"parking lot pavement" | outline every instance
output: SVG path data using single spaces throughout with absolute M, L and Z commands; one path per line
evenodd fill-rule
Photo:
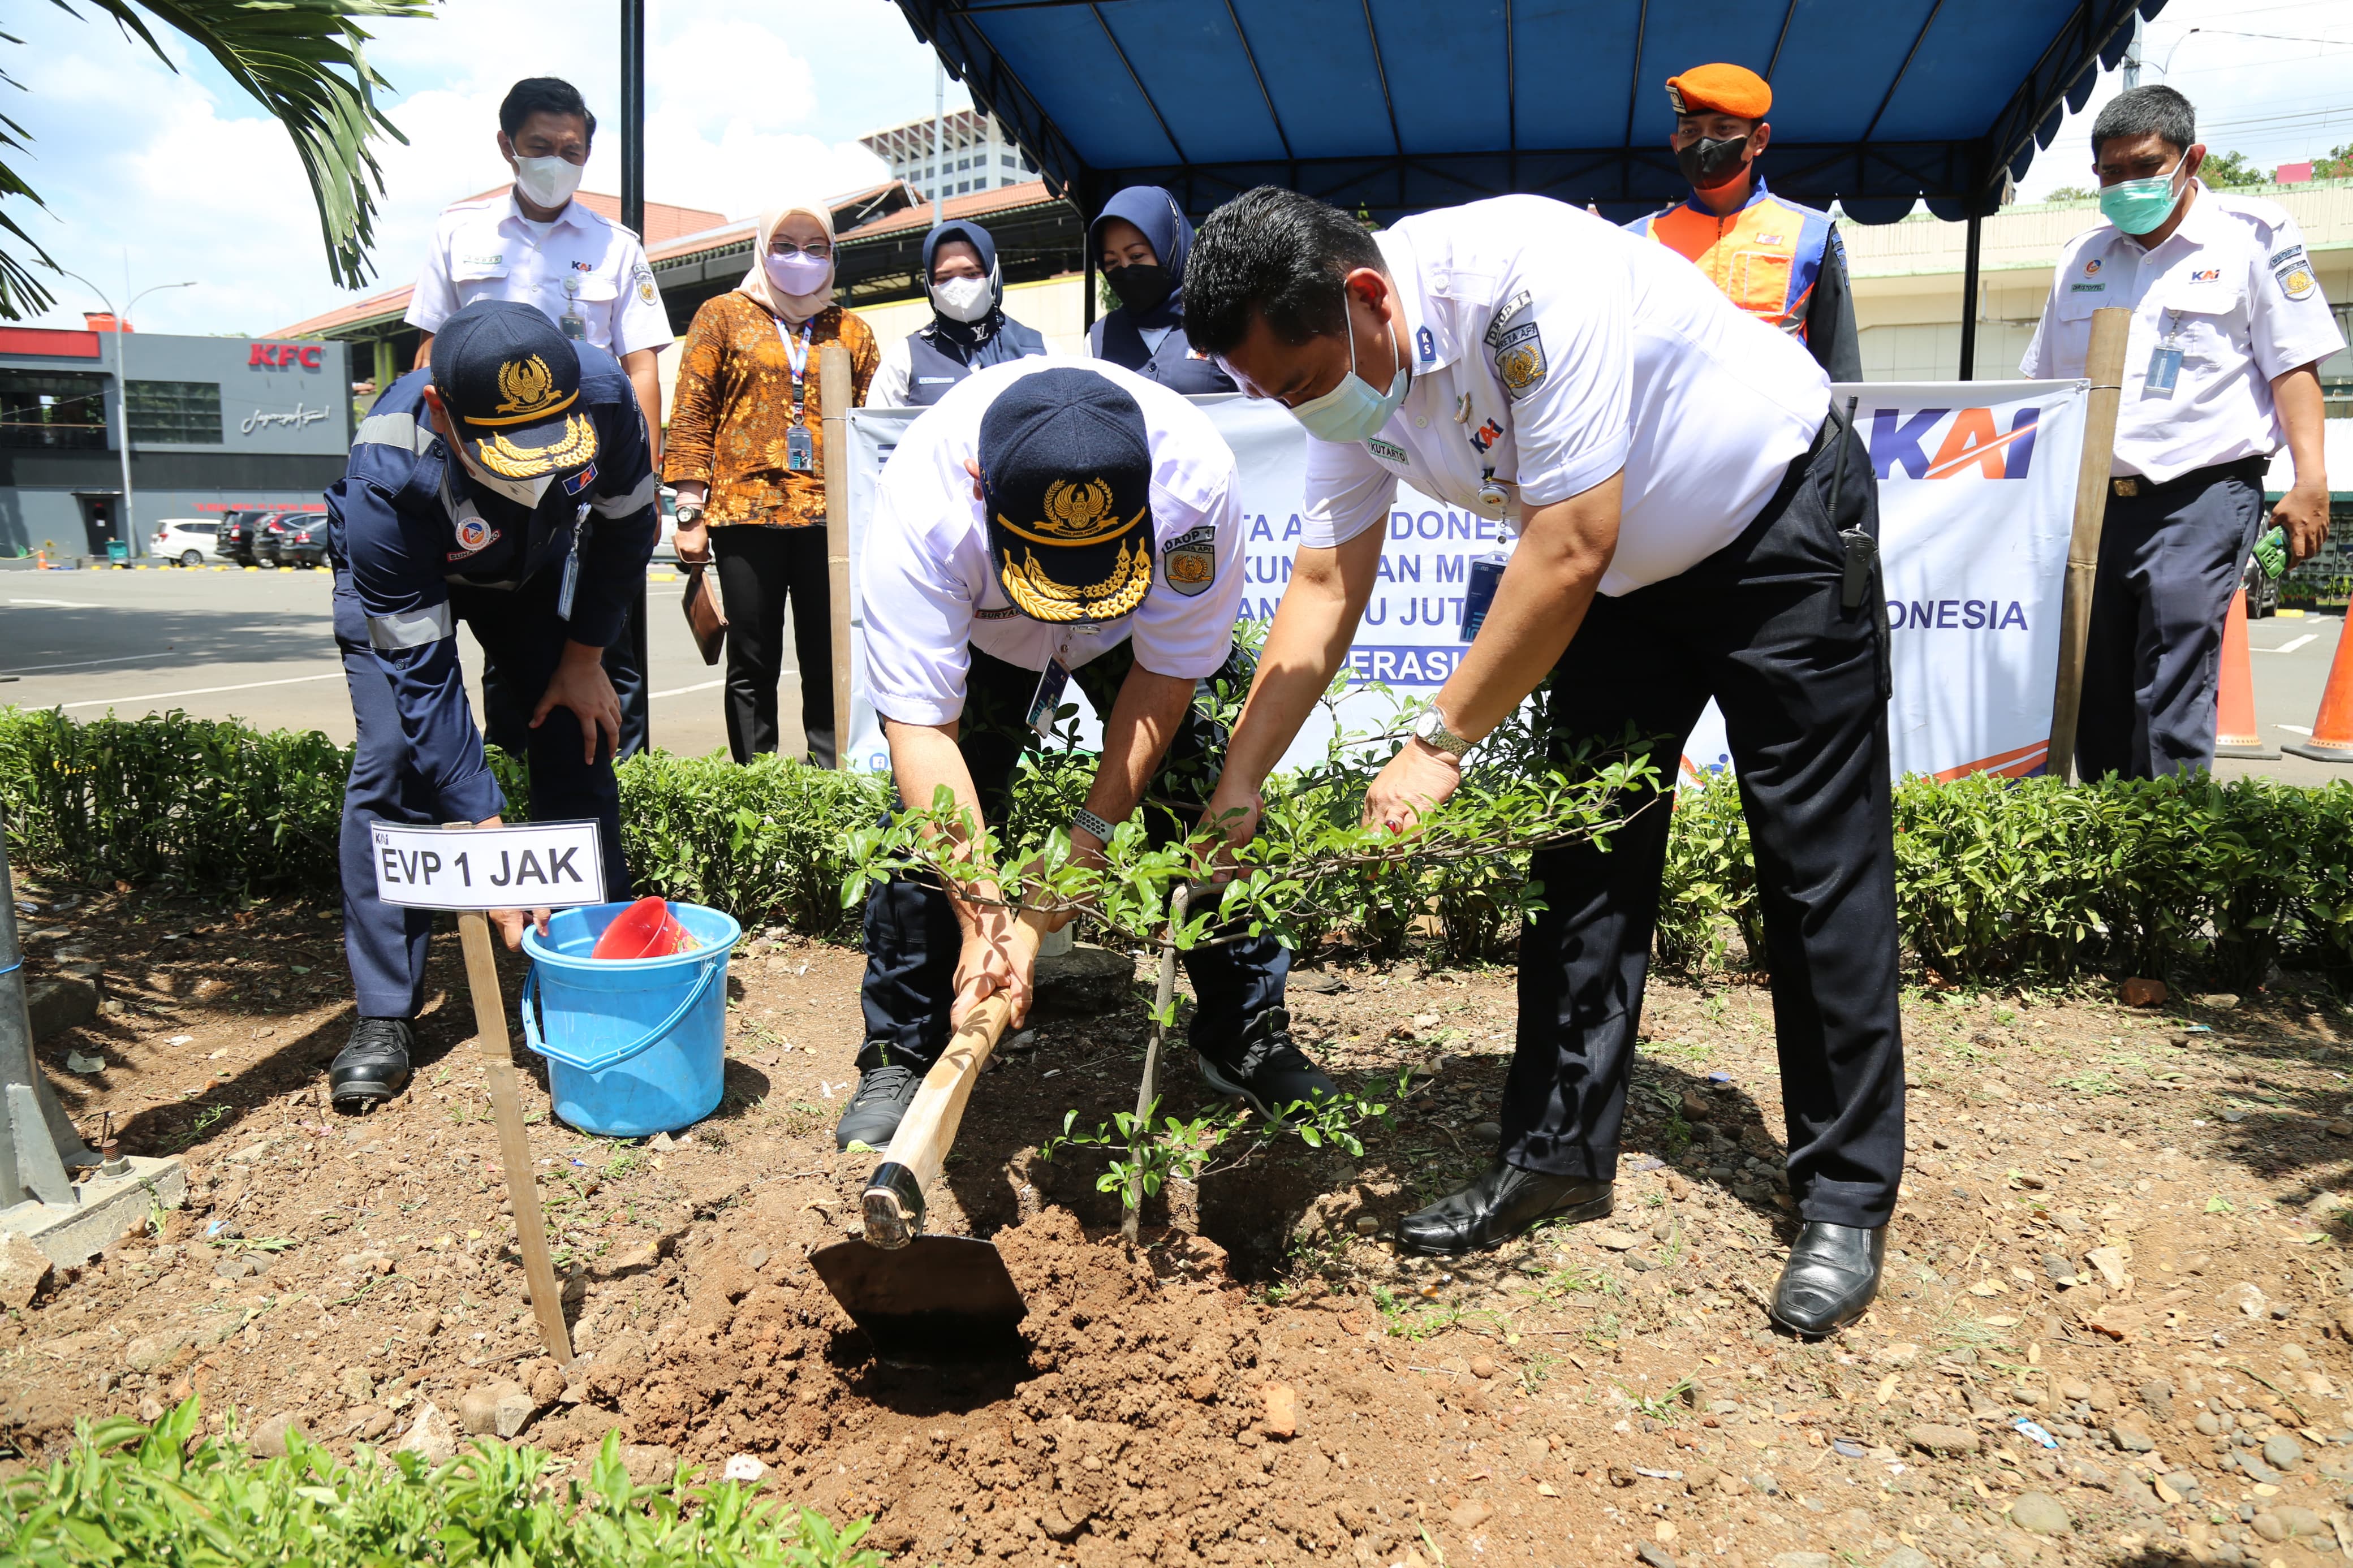
M 324 570 L 185 569 L 161 566 L 144 570 L 0 571 L 0 705 L 64 708 L 70 717 L 131 716 L 178 709 L 202 718 L 236 718 L 259 728 L 315 729 L 349 744 L 354 731 L 331 627 L 331 574 Z M 674 752 L 699 754 L 726 748 L 719 667 L 705 666 L 695 652 L 678 606 L 680 583 L 668 563 L 657 563 L 648 575 L 654 745 Z M 800 747 L 797 675 L 786 673 L 779 695 L 779 724 L 787 748 Z M 470 699 L 479 716 L 480 654 L 470 635 L 459 638 Z

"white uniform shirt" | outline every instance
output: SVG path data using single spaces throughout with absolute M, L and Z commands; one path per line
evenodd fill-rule
M 1516 526 L 1516 502 L 1537 507 L 1574 497 L 1623 469 L 1624 497 L 1619 546 L 1599 590 L 1612 596 L 1678 574 L 1738 537 L 1815 437 L 1830 411 L 1829 380 L 1802 344 L 1732 306 L 1689 260 L 1588 213 L 1543 197 L 1514 195 L 1417 215 L 1376 236 L 1404 306 L 1412 387 L 1378 437 L 1356 446 L 1309 441 L 1303 544 L 1328 547 L 1386 521 L 1400 479 L 1449 504 Z M 1490 472 L 1504 491 L 1500 506 L 1480 499 Z
M 2020 369 L 2029 378 L 2076 377 L 2084 374 L 2094 310 L 2110 306 L 2132 308 L 2111 472 L 2166 482 L 2192 470 L 2272 453 L 2284 440 L 2270 385 L 2272 378 L 2342 349 L 2346 342 L 2316 281 L 2297 226 L 2284 209 L 2268 201 L 2215 193 L 2200 184 L 2178 230 L 2151 249 L 2105 222 L 2071 240 L 2060 256 L 2050 298 Z M 2170 342 L 2183 353 L 2170 393 L 2147 384 L 2152 354 Z
M 942 724 L 961 716 L 972 647 L 1019 668 L 1042 671 L 1056 656 L 1073 669 L 1132 637 L 1136 664 L 1161 675 L 1198 679 L 1215 673 L 1229 655 L 1244 582 L 1235 458 L 1207 416 L 1160 384 L 1102 361 L 1086 364 L 1133 395 L 1145 416 L 1151 452 L 1155 578 L 1143 603 L 1124 619 L 1092 626 L 1058 626 L 1020 616 L 1006 597 L 990 561 L 984 513 L 965 462 L 978 461 L 982 414 L 1017 379 L 1069 364 L 1032 356 L 975 372 L 909 426 L 880 476 L 874 517 L 864 542 L 859 584 L 868 692 L 880 715 L 910 724 Z M 1166 566 L 1173 548 L 1198 563 L 1208 545 L 1208 580 L 1176 588 Z
M 461 307 L 484 298 L 522 302 L 540 310 L 566 331 L 620 357 L 637 350 L 667 348 L 674 341 L 668 316 L 638 237 L 575 199 L 542 235 L 523 217 L 511 189 L 456 205 L 443 211 L 405 320 L 426 333 L 433 333 Z M 576 330 L 565 320 L 569 315 L 580 323 Z

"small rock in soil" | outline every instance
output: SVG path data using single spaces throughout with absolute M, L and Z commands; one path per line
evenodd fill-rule
M 1586 1232 L 1586 1237 L 1600 1247 L 1614 1251 L 1629 1251 L 1642 1245 L 1642 1237 L 1633 1232 L 1605 1226 L 1596 1226 Z
M 37 1247 L 22 1234 L 13 1232 L 0 1233 L 0 1308 L 17 1311 L 26 1309 L 51 1273 L 51 1263 Z
M 1932 1560 L 1925 1553 L 1911 1546 L 1899 1546 L 1878 1563 L 1876 1568 L 1934 1568 Z
M 1297 1399 L 1295 1392 L 1287 1383 L 1268 1384 L 1262 1391 L 1264 1410 L 1263 1429 L 1267 1435 L 1285 1438 L 1295 1436 L 1298 1428 Z
M 1837 1568 L 1832 1559 L 1828 1553 L 1802 1551 L 1778 1553 L 1768 1560 L 1768 1568 Z
M 2010 1522 L 2032 1534 L 2059 1535 L 2072 1531 L 2073 1521 L 2065 1507 L 2047 1493 L 2031 1491 L 2021 1494 L 2010 1511 Z
M 395 1421 L 394 1414 L 381 1406 L 371 1406 L 361 1414 L 354 1434 L 361 1441 L 374 1441 L 391 1427 Z
M 351 1366 L 343 1369 L 339 1379 L 339 1388 L 347 1399 L 355 1405 L 364 1405 L 375 1398 L 375 1390 L 371 1376 L 365 1369 L 358 1366 Z
M 469 1435 L 511 1437 L 520 1431 L 533 1408 L 528 1391 L 512 1379 L 502 1379 L 471 1388 L 461 1396 L 459 1406 L 460 1426 Z
M 2118 1449 L 2127 1453 L 2146 1453 L 2153 1451 L 2156 1446 L 2154 1440 L 2146 1433 L 2133 1426 L 2120 1423 L 2111 1428 L 2111 1438 Z
M 428 1466 L 445 1463 L 456 1455 L 457 1440 L 447 1419 L 434 1404 L 427 1403 L 393 1451 L 416 1453 Z
M 2289 1532 L 2285 1524 L 2275 1511 L 2266 1510 L 2257 1513 L 2250 1522 L 2253 1531 L 2266 1541 L 2276 1543 L 2286 1540 Z
M 1472 1357 L 1469 1363 L 1469 1370 L 1473 1376 L 1483 1380 L 1493 1378 L 1499 1369 L 1496 1362 L 1488 1355 L 1481 1354 Z
M 1466 1533 L 1476 1529 L 1492 1516 L 1494 1510 L 1492 1504 L 1482 1500 L 1472 1499 L 1463 1501 L 1450 1511 L 1449 1521 L 1454 1530 Z
M 2305 1457 L 2304 1448 L 2295 1438 L 2284 1434 L 2278 1434 L 2267 1439 L 2263 1446 L 2262 1452 L 2264 1461 L 2274 1468 L 2283 1471 L 2293 1469 L 2301 1464 Z
M 2329 1527 L 2315 1510 L 2302 1506 L 2283 1505 L 2274 1510 L 2291 1537 L 2320 1535 Z
M 1662 1547 L 1651 1542 L 1638 1542 L 1635 1548 L 1636 1557 L 1650 1568 L 1681 1568 L 1676 1559 Z
M 1980 1448 L 1980 1438 L 1975 1431 L 1963 1426 L 1937 1424 L 1918 1424 L 1908 1428 L 1906 1436 L 1915 1447 L 1931 1453 L 1976 1454 Z
M 624 1444 L 619 1451 L 625 1468 L 633 1485 L 665 1484 L 671 1479 L 679 1461 L 675 1450 L 665 1445 Z
M 728 1458 L 723 1470 L 723 1479 L 741 1482 L 756 1483 L 767 1473 L 768 1466 L 752 1454 L 739 1453 Z
M 298 1418 L 293 1413 L 284 1412 L 269 1417 L 255 1429 L 251 1441 L 251 1452 L 258 1457 L 269 1458 L 283 1458 L 288 1450 L 287 1436 L 290 1431 L 300 1433 L 301 1429 Z

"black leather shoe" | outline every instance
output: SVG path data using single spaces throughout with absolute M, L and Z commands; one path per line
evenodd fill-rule
M 1289 1016 L 1286 1008 L 1269 1008 L 1246 1025 L 1229 1054 L 1195 1045 L 1202 1079 L 1218 1093 L 1242 1100 L 1271 1124 L 1291 1126 L 1288 1113 L 1296 1107 L 1339 1097 L 1337 1086 L 1293 1045 L 1288 1033 Z
M 345 1047 L 331 1064 L 329 1075 L 330 1101 L 338 1110 L 364 1111 L 399 1094 L 411 1076 L 410 1056 L 415 1041 L 413 1022 L 405 1018 L 361 1017 Z
M 878 1152 L 885 1151 L 921 1087 L 925 1072 L 895 1064 L 862 1069 L 858 1088 L 837 1127 L 837 1148 L 847 1151 L 854 1142 Z
M 1883 1261 L 1886 1229 L 1847 1226 L 1822 1222 L 1807 1222 L 1793 1245 L 1778 1288 L 1770 1315 L 1774 1321 L 1803 1335 L 1830 1335 L 1860 1317 L 1876 1296 Z
M 1612 1183 L 1530 1171 L 1499 1162 L 1477 1181 L 1434 1205 L 1406 1216 L 1398 1225 L 1398 1245 L 1408 1251 L 1434 1255 L 1453 1255 L 1492 1247 L 1545 1220 L 1565 1219 L 1573 1223 L 1600 1218 L 1613 1212 Z

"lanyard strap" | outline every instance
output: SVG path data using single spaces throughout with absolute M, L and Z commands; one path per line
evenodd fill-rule
M 802 323 L 797 339 L 781 320 L 775 320 L 774 324 L 787 354 L 790 364 L 795 416 L 800 416 L 804 402 L 805 374 L 813 331 L 813 321 Z

